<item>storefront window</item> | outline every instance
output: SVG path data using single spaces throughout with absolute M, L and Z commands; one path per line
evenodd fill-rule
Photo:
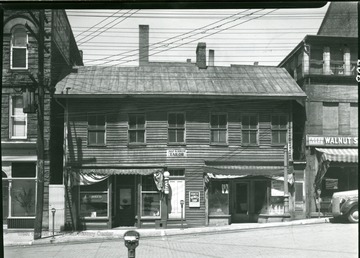
M 142 177 L 142 181 L 141 204 L 141 215 L 144 216 L 156 217 L 160 217 L 160 195 L 157 189 L 153 178 L 153 174 L 148 176 L 144 176 Z
M 229 195 L 228 184 L 227 182 L 219 181 L 211 181 L 208 193 L 209 205 L 209 215 L 228 215 L 229 213 Z
M 108 217 L 108 180 L 104 180 L 100 182 L 90 185 L 84 186 L 80 186 L 80 217 L 90 217 L 94 218 L 99 217 Z
M 11 215 L 15 217 L 30 217 L 35 216 L 35 210 L 36 188 L 36 168 L 35 163 L 12 163 L 12 171 L 11 194 Z

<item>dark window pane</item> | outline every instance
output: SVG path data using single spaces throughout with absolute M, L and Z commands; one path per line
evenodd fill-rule
M 249 127 L 249 118 L 250 120 L 249 116 L 242 116 L 242 128 L 244 129 L 248 129 Z
M 143 143 L 144 143 L 144 131 L 138 131 L 138 137 L 137 141 Z
M 25 29 L 23 28 L 18 28 L 14 30 L 13 35 L 13 46 L 24 47 L 26 47 L 27 41 L 27 34 Z
M 88 125 L 96 125 L 96 115 L 88 115 Z
M 137 119 L 138 128 L 144 128 L 145 124 L 145 116 L 143 115 L 139 115 L 138 114 Z
M 23 162 L 25 163 L 12 163 L 12 177 L 36 177 L 36 164 L 34 163 L 27 163 Z
M 177 142 L 184 142 L 184 130 L 177 130 Z
M 105 124 L 105 116 L 103 115 L 97 115 L 97 125 L 102 126 L 106 125 Z
M 143 176 L 142 179 L 142 191 L 157 191 L 156 185 L 155 184 L 153 175 L 148 175 L 150 176 Z
M 130 131 L 129 134 L 129 141 L 132 142 L 136 142 L 136 131 Z
M 181 127 L 183 127 L 185 123 L 185 119 L 184 114 L 179 113 L 178 115 L 177 113 L 177 125 Z
M 226 128 L 227 122 L 226 115 L 219 115 L 219 127 L 222 128 Z
M 258 116 L 250 116 L 250 128 L 255 129 L 256 129 L 258 124 L 257 117 Z
M 169 118 L 168 122 L 170 127 L 175 127 L 176 125 L 176 114 L 169 114 L 168 120 Z
M 129 115 L 129 128 L 134 129 L 136 128 L 136 116 L 134 115 Z
M 286 128 L 287 126 L 287 120 L 286 116 L 280 116 L 280 128 Z
M 279 143 L 278 131 L 272 131 L 272 143 L 277 144 L 275 143 Z
M 279 132 L 280 136 L 280 143 L 286 143 L 287 142 L 286 139 L 286 131 L 281 131 Z
M 217 142 L 218 140 L 218 131 L 211 131 L 211 142 Z
M 89 144 L 95 144 L 97 143 L 96 138 L 96 132 L 92 131 L 89 131 L 88 136 L 89 134 Z
M 211 127 L 213 128 L 217 128 L 218 126 L 218 116 L 216 115 L 211 115 Z
M 219 142 L 226 143 L 226 131 L 219 131 Z
M 252 131 L 248 132 L 250 133 L 250 143 L 255 144 L 257 143 L 257 131 Z
M 97 144 L 105 144 L 105 133 L 103 132 L 97 132 Z
M 242 142 L 243 144 L 247 144 L 250 143 L 249 140 L 250 136 L 249 138 L 249 131 L 242 131 Z
M 169 142 L 176 142 L 176 130 L 169 130 Z
M 22 49 L 13 48 L 12 65 L 12 67 L 17 68 L 26 68 L 26 49 L 20 48 Z

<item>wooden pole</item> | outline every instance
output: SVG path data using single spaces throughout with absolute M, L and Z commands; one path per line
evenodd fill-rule
M 38 52 L 38 86 L 37 121 L 37 171 L 38 175 L 37 182 L 36 212 L 34 227 L 34 240 L 41 238 L 42 234 L 43 210 L 44 184 L 44 18 L 45 14 L 44 10 L 40 10 L 39 13 Z
M 289 199 L 288 182 L 288 148 L 286 144 L 284 147 L 284 212 L 286 216 L 289 212 Z

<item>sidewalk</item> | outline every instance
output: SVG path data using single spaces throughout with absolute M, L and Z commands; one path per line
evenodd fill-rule
M 161 237 L 177 235 L 198 234 L 203 234 L 217 232 L 226 232 L 246 230 L 263 228 L 280 227 L 300 225 L 316 224 L 329 222 L 329 218 L 311 218 L 313 219 L 296 220 L 285 222 L 261 223 L 245 223 L 233 224 L 226 226 L 220 226 L 204 227 L 180 229 L 155 229 L 119 228 L 108 230 L 89 230 L 77 232 L 55 232 L 55 238 L 52 237 L 52 232 L 43 231 L 42 238 L 37 240 L 33 240 L 33 230 L 24 231 L 6 230 L 4 228 L 4 233 L 3 237 L 4 241 L 4 246 L 44 245 L 49 244 L 70 243 L 93 242 L 100 242 L 106 240 L 122 239 L 125 232 L 129 230 L 137 230 L 140 234 L 140 238 L 157 237 Z

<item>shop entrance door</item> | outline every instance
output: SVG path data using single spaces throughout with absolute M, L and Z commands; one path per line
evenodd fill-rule
M 247 180 L 246 182 L 238 182 L 234 183 L 234 187 L 232 199 L 233 206 L 232 217 L 231 221 L 234 223 L 244 222 L 248 222 L 249 220 L 249 208 L 250 197 L 249 199 L 250 191 L 250 184 Z
M 118 226 L 131 226 L 131 227 L 135 225 L 135 209 L 136 205 L 135 192 L 135 176 L 131 175 L 126 175 L 122 176 L 117 176 L 116 185 L 116 221 L 115 225 Z

